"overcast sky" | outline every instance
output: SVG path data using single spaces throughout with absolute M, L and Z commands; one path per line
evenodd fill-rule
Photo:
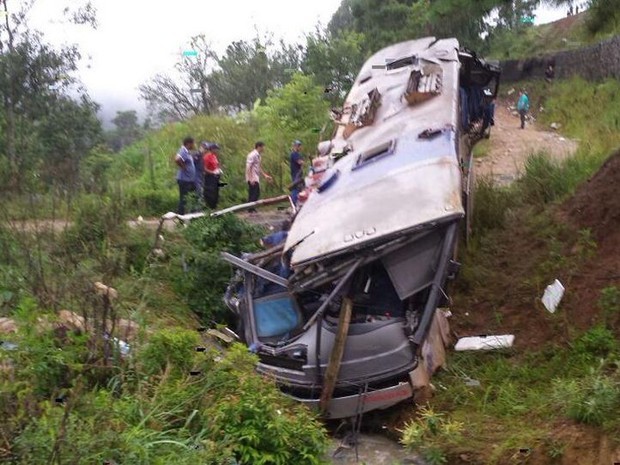
M 313 30 L 318 22 L 326 24 L 339 5 L 341 0 L 175 0 L 171 2 L 156 0 L 91 0 L 97 11 L 98 29 L 90 30 L 86 27 L 70 26 L 53 21 L 61 16 L 62 7 L 72 2 L 55 0 L 38 0 L 30 18 L 30 24 L 44 33 L 47 39 L 53 43 L 78 43 L 83 56 L 79 75 L 93 99 L 103 106 L 102 116 L 107 120 L 118 110 L 138 109 L 142 113 L 144 106 L 138 99 L 137 87 L 156 73 L 170 70 L 183 50 L 187 50 L 190 37 L 203 33 L 210 39 L 215 49 L 221 53 L 232 40 L 249 39 L 255 36 L 257 27 L 260 33 L 272 33 L 276 39 L 282 38 L 290 42 L 302 41 L 304 34 Z M 538 11 L 537 24 L 561 18 L 565 13 L 545 8 Z

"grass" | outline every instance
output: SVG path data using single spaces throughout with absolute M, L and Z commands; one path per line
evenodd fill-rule
M 519 456 L 521 448 L 532 449 L 551 458 L 559 458 L 571 447 L 556 431 L 558 426 L 570 422 L 595 428 L 598 434 L 614 438 L 620 437 L 620 419 L 615 413 L 620 406 L 619 344 L 614 335 L 618 327 L 618 288 L 601 283 L 598 304 L 593 303 L 593 314 L 600 311 L 599 325 L 589 328 L 575 328 L 561 307 L 556 315 L 547 314 L 536 302 L 547 284 L 557 277 L 576 276 L 583 265 L 596 257 L 596 245 L 589 230 L 578 230 L 559 221 L 554 213 L 560 203 L 572 195 L 577 187 L 595 173 L 610 153 L 620 145 L 620 109 L 615 103 L 620 95 L 620 83 L 610 80 L 600 83 L 588 83 L 580 79 L 566 81 L 525 83 L 536 108 L 542 106 L 545 110 L 536 116 L 543 125 L 560 122 L 564 135 L 579 140 L 577 155 L 557 164 L 540 153 L 529 158 L 522 179 L 507 187 L 498 187 L 484 179 L 477 185 L 473 240 L 461 253 L 462 269 L 454 296 L 456 318 L 460 319 L 465 311 L 480 314 L 489 330 L 505 331 L 507 319 L 531 326 L 517 328 L 526 339 L 541 326 L 546 328 L 541 334 L 554 339 L 532 347 L 522 345 L 513 351 L 486 353 L 451 353 L 446 369 L 432 380 L 438 391 L 432 401 L 432 410 L 455 422 L 467 425 L 459 435 L 432 435 L 426 438 L 428 447 L 439 447 L 450 463 L 457 463 L 461 454 L 470 455 L 485 464 L 507 463 Z M 470 378 L 479 381 L 480 387 L 468 387 L 465 381 Z M 420 427 L 418 421 L 407 433 L 413 438 Z
M 197 332 L 199 314 L 204 325 L 221 316 L 217 311 L 230 268 L 212 260 L 216 249 L 236 250 L 255 247 L 258 230 L 231 216 L 165 232 L 164 257 L 149 257 L 154 232 L 146 228 L 129 228 L 123 218 L 122 202 L 82 198 L 72 225 L 62 232 L 30 232 L 26 234 L 0 226 L 2 265 L 0 269 L 0 316 L 13 319 L 19 332 L 1 337 L 17 346 L 12 350 L 0 349 L 0 461 L 18 464 L 67 463 L 208 464 L 246 463 L 272 465 L 293 463 L 321 465 L 326 444 L 324 431 L 311 412 L 283 396 L 273 382 L 254 373 L 256 359 L 245 347 L 235 346 L 224 354 L 218 351 L 196 352 L 197 345 L 216 346 Z M 135 337 L 129 340 L 130 356 L 124 356 L 101 329 L 103 320 L 116 321 L 128 317 L 141 326 Z M 89 332 L 77 331 L 58 320 L 57 310 L 69 309 L 89 320 Z M 102 281 L 116 288 L 120 297 L 112 302 L 93 293 L 94 281 Z
M 483 139 L 476 144 L 473 149 L 473 154 L 474 158 L 483 158 L 489 155 L 491 145 L 490 140 L 486 139 Z
M 620 33 L 620 23 L 611 23 L 603 27 L 597 32 L 592 32 L 589 27 L 587 13 L 551 23 L 534 26 L 528 26 L 510 31 L 501 31 L 491 36 L 488 41 L 489 47 L 486 56 L 499 60 L 526 58 L 553 53 L 564 50 L 578 49 L 612 37 Z
M 550 345 L 539 352 L 523 353 L 455 353 L 451 355 L 448 368 L 432 380 L 438 391 L 432 401 L 434 411 L 441 412 L 453 422 L 467 425 L 460 434 L 447 437 L 439 435 L 431 440 L 431 444 L 450 444 L 448 455 L 476 451 L 490 464 L 501 463 L 521 448 L 548 448 L 557 451 L 557 443 L 554 449 L 545 443 L 545 438 L 552 438 L 555 427 L 568 417 L 584 423 L 601 425 L 612 438 L 620 432 L 620 421 L 614 413 L 619 405 L 620 388 L 618 366 L 605 372 L 599 368 L 599 362 L 595 360 L 596 351 L 581 345 L 571 348 Z M 613 344 L 613 349 L 607 353 L 612 366 L 619 349 L 612 336 L 605 339 L 605 344 Z M 467 387 L 466 382 L 470 378 L 480 382 L 480 387 Z

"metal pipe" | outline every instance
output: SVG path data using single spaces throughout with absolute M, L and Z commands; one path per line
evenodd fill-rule
M 282 195 L 277 197 L 259 200 L 258 201 L 241 204 L 237 205 L 221 210 L 214 212 L 209 215 L 212 217 L 217 217 L 227 213 L 248 209 L 259 206 L 265 206 L 283 202 L 290 202 L 290 196 L 286 195 Z
M 444 280 L 446 275 L 453 243 L 455 238 L 457 227 L 457 221 L 448 226 L 444 240 L 437 270 L 433 279 L 431 286 L 431 290 L 424 309 L 421 321 L 416 331 L 409 340 L 419 348 L 425 338 L 436 308 L 437 301 L 441 290 L 441 286 Z
M 304 330 L 317 319 L 321 317 L 325 309 L 338 292 L 346 285 L 353 274 L 358 268 L 361 263 L 362 263 L 363 259 L 359 259 L 349 270 L 340 281 L 328 296 L 321 306 L 304 327 Z M 315 358 L 317 374 L 317 383 L 321 386 L 321 370 L 320 359 L 321 339 L 322 321 L 318 321 L 316 334 L 315 347 Z
M 224 260 L 246 271 L 248 271 L 265 279 L 279 285 L 284 287 L 288 287 L 288 280 L 255 265 L 247 262 L 246 261 L 231 254 L 226 252 L 221 252 L 220 255 Z

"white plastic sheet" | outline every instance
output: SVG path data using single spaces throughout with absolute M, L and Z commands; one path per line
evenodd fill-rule
M 542 298 L 542 302 L 546 309 L 551 313 L 555 312 L 563 296 L 565 289 L 559 280 L 556 279 L 552 284 L 546 287 L 544 294 Z
M 465 337 L 458 340 L 455 346 L 455 351 L 465 351 L 488 350 L 507 348 L 509 348 L 513 346 L 515 335 L 493 335 L 491 336 L 481 336 Z

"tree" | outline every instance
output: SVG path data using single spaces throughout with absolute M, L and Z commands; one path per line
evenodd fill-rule
M 594 34 L 607 29 L 613 31 L 617 31 L 620 26 L 620 0 L 590 0 L 590 8 L 587 19 L 587 26 L 590 32 Z
M 200 35 L 191 38 L 191 53 L 183 53 L 175 66 L 175 75 L 157 74 L 147 82 L 139 87 L 140 95 L 156 118 L 161 121 L 176 121 L 198 114 L 210 114 L 217 108 L 211 93 L 209 78 L 211 73 L 217 62 L 217 57 L 204 35 Z
M 412 4 L 414 0 L 352 0 L 351 9 L 353 17 L 354 30 L 366 36 L 366 50 L 373 53 L 390 44 L 419 36 L 419 31 L 411 31 L 408 27 Z
M 192 39 L 193 51 L 197 51 L 197 56 L 183 56 L 175 67 L 176 75 L 156 75 L 148 82 L 140 86 L 141 97 L 146 101 L 150 110 L 162 121 L 179 120 L 198 114 L 210 114 L 219 110 L 234 112 L 251 108 L 256 100 L 265 98 L 268 90 L 282 86 L 288 82 L 291 76 L 299 67 L 300 53 L 297 47 L 280 42 L 278 49 L 270 40 L 257 38 L 252 41 L 237 41 L 230 44 L 222 57 L 218 57 L 202 35 Z
M 321 129 L 329 121 L 328 114 L 329 102 L 326 100 L 323 87 L 317 86 L 311 77 L 297 72 L 290 82 L 281 88 L 270 91 L 264 105 L 257 106 L 251 114 L 257 123 L 263 138 L 267 144 L 268 152 L 266 159 L 268 170 L 279 175 L 278 187 L 282 189 L 285 184 L 283 164 L 287 160 L 286 156 L 293 140 L 301 139 L 308 151 L 316 147 Z
M 327 32 L 333 36 L 338 36 L 343 33 L 353 30 L 354 22 L 354 18 L 352 10 L 352 5 L 354 0 L 342 0 L 340 6 L 332 16 L 327 27 Z
M 365 35 L 354 32 L 342 32 L 338 34 L 333 34 L 327 31 L 318 30 L 314 34 L 307 35 L 305 54 L 302 64 L 302 72 L 313 75 L 317 83 L 323 86 L 328 99 L 334 104 L 339 103 L 350 89 L 365 59 L 364 45 Z
M 2 104 L 0 111 L 0 157 L 6 156 L 6 161 L 1 161 L 4 178 L 2 184 L 5 189 L 12 190 L 21 189 L 27 171 L 35 170 L 50 153 L 49 148 L 41 143 L 47 125 L 53 123 L 55 128 L 70 139 L 82 138 L 82 130 L 73 126 L 79 120 L 72 120 L 68 126 L 57 126 L 63 121 L 68 122 L 56 110 L 72 101 L 80 110 L 82 118 L 95 121 L 96 106 L 88 98 L 84 90 L 72 75 L 77 68 L 77 62 L 80 56 L 76 46 L 70 45 L 55 49 L 44 42 L 42 34 L 28 27 L 27 16 L 35 0 L 24 2 L 17 12 L 9 12 L 6 0 L 0 0 L 0 5 L 4 13 L 0 27 L 0 97 Z M 94 9 L 88 3 L 86 9 L 64 10 L 70 21 L 82 24 L 96 25 Z M 44 169 L 52 168 L 53 163 L 64 158 L 73 156 L 73 152 L 61 151 Z M 78 94 L 78 100 L 73 101 L 72 95 Z M 81 150 L 87 150 L 86 146 L 81 146 Z M 62 148 L 56 145 L 53 150 Z
M 40 160 L 44 165 L 40 171 L 41 178 L 47 185 L 51 185 L 59 181 L 64 187 L 77 188 L 79 184 L 80 166 L 82 161 L 93 147 L 102 142 L 102 133 L 101 124 L 96 115 L 98 105 L 91 101 L 87 96 L 83 95 L 77 100 L 64 96 L 60 96 L 49 109 L 45 117 L 37 127 L 35 133 L 41 155 Z
M 271 40 L 257 37 L 251 41 L 235 41 L 228 46 L 224 55 L 217 60 L 218 67 L 209 78 L 214 97 L 218 104 L 226 110 L 234 112 L 251 109 L 255 102 L 259 99 L 264 99 L 270 89 L 280 88 L 290 81 L 292 75 L 300 68 L 300 53 L 298 47 L 280 42 L 279 47 L 275 47 Z
M 142 129 L 139 124 L 137 114 L 135 110 L 130 110 L 128 111 L 117 111 L 116 116 L 112 119 L 112 123 L 116 126 L 116 129 L 108 132 L 108 142 L 113 151 L 117 152 L 122 148 L 132 143 L 140 137 L 142 133 Z

